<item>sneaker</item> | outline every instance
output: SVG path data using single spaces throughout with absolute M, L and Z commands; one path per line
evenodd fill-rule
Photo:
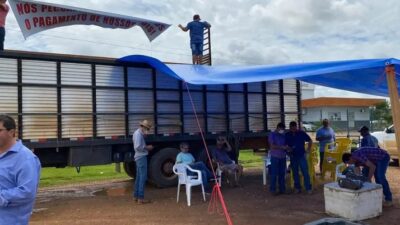
M 308 190 L 307 193 L 308 195 L 312 195 L 313 191 L 312 193 L 312 190 Z
M 137 203 L 141 205 L 142 204 L 152 203 L 150 202 L 152 201 L 145 199 L 139 199 L 138 198 Z
M 301 190 L 297 189 L 293 192 L 296 194 L 300 194 L 301 192 Z
M 138 198 L 135 197 L 133 198 L 134 202 L 138 202 Z
M 386 207 L 392 207 L 393 206 L 393 202 L 391 201 L 386 201 L 386 199 L 383 203 L 383 206 Z

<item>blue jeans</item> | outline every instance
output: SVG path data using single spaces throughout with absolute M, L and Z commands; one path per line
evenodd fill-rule
M 206 192 L 210 192 L 211 190 L 208 180 L 212 177 L 211 173 L 209 170 L 203 162 L 195 162 L 188 165 L 195 170 L 200 170 L 202 175 L 202 181 Z M 188 174 L 191 175 L 197 175 L 197 173 L 194 173 L 190 171 L 188 171 Z
M 190 47 L 191 45 L 192 55 L 199 56 L 203 55 L 203 43 L 192 43 L 191 42 Z
M 4 27 L 0 27 L 0 51 L 4 50 L 4 46 L 5 34 L 5 29 Z
M 388 156 L 383 159 L 377 162 L 376 165 L 376 169 L 374 173 L 375 181 L 377 184 L 381 184 L 383 189 L 383 193 L 386 201 L 392 201 L 392 195 L 389 184 L 386 178 L 386 172 L 389 164 L 390 158 L 389 156 Z M 364 167 L 362 171 L 362 172 L 364 176 L 368 177 L 369 169 L 368 167 Z
M 304 177 L 304 182 L 305 188 L 307 191 L 311 190 L 310 175 L 309 177 L 307 161 L 304 155 L 299 157 L 297 156 L 292 156 L 290 160 L 291 160 L 291 167 L 293 175 L 295 189 L 300 190 L 301 190 L 300 180 L 299 173 L 299 167 Z
M 273 157 L 272 155 L 271 159 L 270 172 L 270 192 L 275 193 L 276 191 L 276 183 L 278 180 L 279 188 L 279 192 L 283 194 L 286 190 L 285 189 L 285 184 L 286 164 L 286 156 L 285 158 L 281 158 Z
M 320 156 L 320 161 L 319 168 L 321 173 L 322 173 L 322 169 L 324 157 L 324 152 L 319 152 Z
M 147 156 L 145 156 L 135 161 L 136 165 L 136 176 L 135 180 L 134 197 L 138 199 L 144 199 L 144 190 L 147 178 Z

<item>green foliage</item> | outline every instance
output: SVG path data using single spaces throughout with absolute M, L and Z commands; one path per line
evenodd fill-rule
M 255 153 L 251 150 L 241 150 L 239 154 L 239 162 L 244 168 L 257 167 L 262 167 L 263 165 L 263 157 L 259 155 L 253 154 Z
M 75 167 L 57 168 L 42 168 L 40 183 L 40 187 L 48 187 L 62 185 L 84 182 L 97 181 L 114 179 L 121 178 L 129 178 L 127 174 L 122 169 L 121 173 L 115 172 L 115 164 L 110 164 L 111 165 L 91 166 L 81 167 L 80 173 L 77 173 Z
M 378 104 L 371 110 L 371 120 L 374 121 L 373 126 L 373 127 L 378 128 L 386 127 L 391 124 L 393 123 L 393 118 L 391 113 L 391 109 L 389 103 L 386 101 L 383 102 Z

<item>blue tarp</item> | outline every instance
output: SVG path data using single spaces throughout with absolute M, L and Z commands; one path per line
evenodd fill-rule
M 268 81 L 282 79 L 296 79 L 310 83 L 339 89 L 380 96 L 388 96 L 388 89 L 385 71 L 385 67 L 389 65 L 395 65 L 397 77 L 400 69 L 400 60 L 391 58 L 383 59 L 373 59 L 321 62 L 269 66 L 265 65 L 255 66 L 208 66 L 177 64 L 165 64 L 157 59 L 151 57 L 140 55 L 132 55 L 118 59 L 119 62 L 128 63 L 145 63 L 150 65 L 161 72 L 185 81 L 191 84 L 203 85 L 208 84 L 226 84 Z

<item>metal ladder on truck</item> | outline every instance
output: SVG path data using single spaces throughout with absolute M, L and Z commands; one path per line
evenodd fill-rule
M 210 28 L 205 28 L 204 30 L 204 34 L 203 51 L 203 56 L 202 56 L 200 64 L 203 65 L 212 65 L 211 54 L 211 41 Z

